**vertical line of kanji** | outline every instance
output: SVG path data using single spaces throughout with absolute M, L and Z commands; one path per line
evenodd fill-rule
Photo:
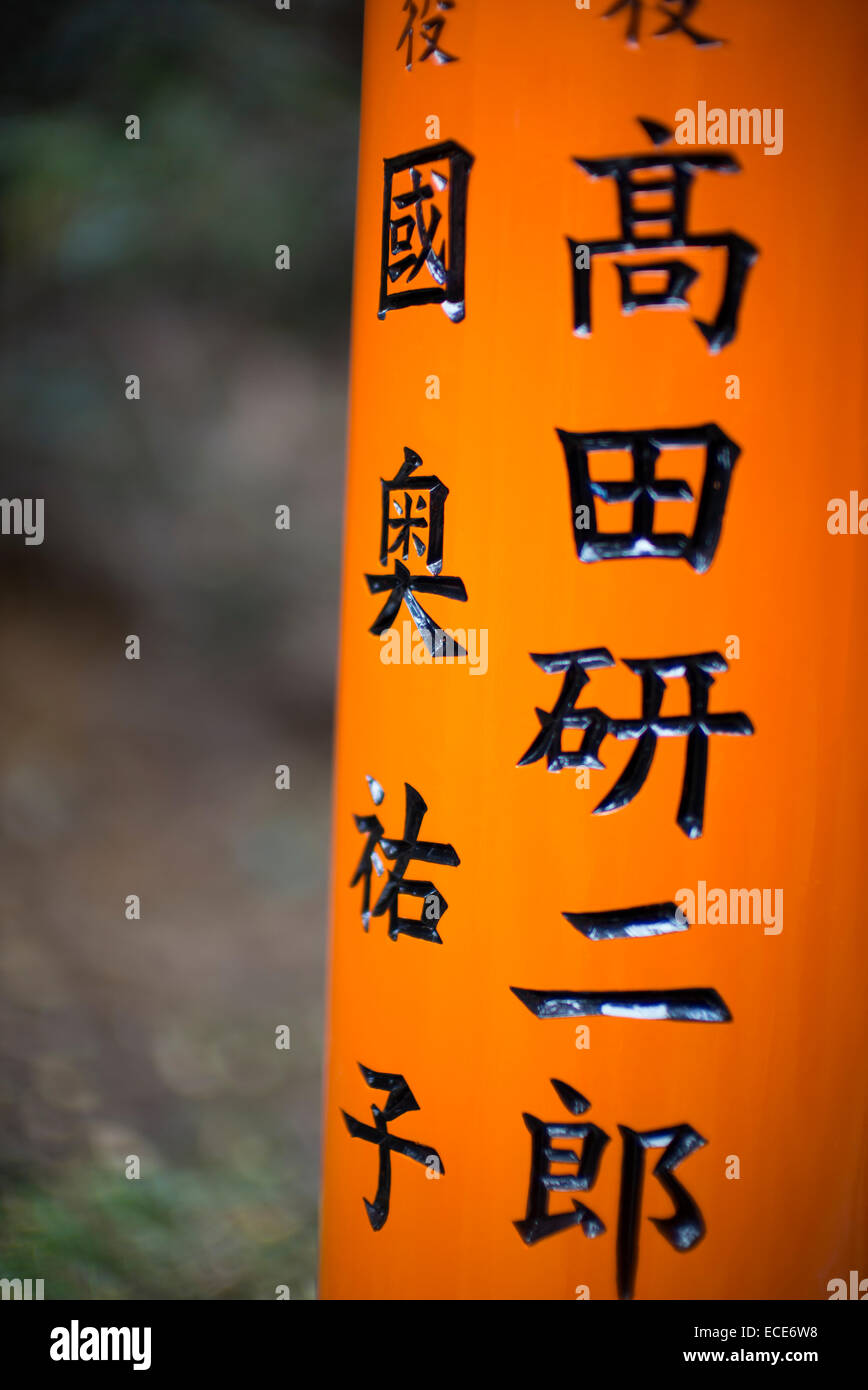
M 868 280 L 866 193 L 858 169 L 868 8 L 843 1 L 795 7 L 786 0 L 631 0 L 588 8 L 558 0 L 369 0 L 366 8 L 337 746 L 320 1292 L 326 1298 L 827 1298 L 836 1278 L 867 1269 L 864 1154 L 866 1017 L 861 834 L 868 737 L 861 701 L 868 660 L 857 626 L 868 543 L 865 414 L 853 364 L 863 363 Z

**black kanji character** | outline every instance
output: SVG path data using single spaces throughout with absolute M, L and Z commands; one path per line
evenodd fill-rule
M 465 317 L 465 259 L 467 188 L 473 156 L 456 143 L 450 141 L 384 160 L 384 186 L 379 317 L 384 318 L 388 310 L 438 302 L 451 321 L 458 322 Z M 390 286 L 401 280 L 409 287 L 424 268 L 433 284 L 390 291 Z M 447 209 L 446 225 L 437 245 L 443 215 L 436 196 L 445 194 Z M 400 176 L 408 176 L 410 188 L 394 192 Z M 423 181 L 423 170 L 427 171 L 430 182 Z M 405 215 L 395 217 L 394 210 Z
M 693 179 L 697 171 L 735 172 L 741 167 L 731 154 L 699 151 L 685 154 L 648 154 L 599 158 L 575 158 L 577 165 L 593 179 L 604 177 L 615 179 L 621 223 L 621 237 L 588 242 L 569 239 L 574 295 L 574 333 L 584 338 L 591 333 L 591 263 L 595 256 L 686 248 L 725 248 L 727 257 L 724 287 L 717 315 L 712 323 L 694 320 L 714 354 L 733 340 L 736 333 L 738 314 L 748 273 L 758 254 L 757 247 L 733 231 L 690 234 L 687 230 L 688 201 Z M 616 265 L 620 281 L 622 305 L 625 314 L 641 308 L 690 308 L 686 292 L 699 273 L 681 259 Z M 659 123 L 641 118 L 640 123 L 656 146 L 671 140 L 673 132 Z M 635 278 L 650 275 L 658 278 L 661 272 L 665 275 L 665 288 L 639 290 Z M 648 209 L 645 199 L 648 194 L 663 195 L 668 201 L 658 208 Z M 651 235 L 643 235 L 644 226 L 651 226 Z
M 575 1198 L 571 1199 L 574 1210 L 555 1214 L 548 1213 L 550 1194 L 554 1192 L 588 1191 L 593 1187 L 609 1136 L 593 1123 L 569 1124 L 561 1122 L 547 1123 L 528 1113 L 523 1113 L 524 1122 L 531 1135 L 531 1168 L 526 1217 L 514 1224 L 525 1243 L 532 1245 L 544 1238 L 578 1225 L 588 1238 L 595 1238 L 605 1231 L 605 1225 L 594 1212 Z M 591 1103 L 567 1083 L 552 1078 L 552 1086 L 567 1109 L 575 1116 L 583 1115 Z M 553 1147 L 554 1139 L 581 1140 L 582 1146 L 581 1158 L 574 1150 Z M 576 1172 L 566 1175 L 552 1173 L 553 1163 L 576 1165 Z
M 666 17 L 667 22 L 654 32 L 653 38 L 665 37 L 674 32 L 681 32 L 697 46 L 713 46 L 719 44 L 720 40 L 691 28 L 687 22 L 701 0 L 663 0 L 655 8 Z M 639 47 L 641 15 L 645 0 L 616 0 L 601 18 L 608 19 L 628 9 L 626 39 L 629 46 Z
M 407 50 L 405 67 L 408 71 L 412 70 L 415 23 L 419 18 L 419 37 L 425 41 L 425 47 L 418 61 L 423 62 L 432 57 L 440 65 L 458 60 L 454 55 L 450 54 L 440 47 L 440 37 L 446 21 L 443 17 L 426 18 L 429 12 L 431 0 L 423 0 L 421 11 L 414 0 L 404 0 L 403 9 L 408 15 L 396 48 L 400 49 L 406 42 Z M 441 12 L 448 12 L 454 8 L 454 0 L 436 0 L 436 9 Z
M 381 479 L 382 497 L 380 563 L 387 566 L 390 553 L 400 552 L 400 560 L 396 555 L 393 574 L 365 576 L 371 594 L 388 592 L 389 596 L 369 630 L 378 636 L 392 628 L 403 603 L 407 607 L 428 651 L 433 657 L 466 655 L 465 649 L 434 621 L 418 601 L 416 594 L 431 594 L 461 602 L 467 601 L 466 587 L 459 577 L 441 575 L 443 549 L 444 509 L 449 489 L 434 475 L 414 477 L 415 470 L 422 465 L 421 456 L 405 446 L 403 463 L 392 480 Z M 412 574 L 404 562 L 410 557 L 411 544 L 418 558 L 425 560 L 428 576 Z
M 572 528 L 578 558 L 584 562 L 636 557 L 683 558 L 700 574 L 710 567 L 720 538 L 732 472 L 741 450 L 715 423 L 702 426 L 672 429 L 583 432 L 556 431 L 565 453 L 570 489 Z M 654 531 L 655 504 L 670 501 L 693 502 L 693 492 L 685 479 L 657 477 L 656 467 L 662 451 L 704 447 L 706 460 L 692 534 Z M 630 450 L 634 477 L 628 481 L 595 481 L 591 479 L 589 457 L 592 453 Z M 628 532 L 608 532 L 598 529 L 597 499 L 606 504 L 628 503 L 632 505 L 632 525 Z
M 390 553 L 400 550 L 400 559 L 408 561 L 411 540 L 418 559 L 425 558 L 426 567 L 433 576 L 440 573 L 442 561 L 445 502 L 450 490 L 435 475 L 413 476 L 422 463 L 421 456 L 405 446 L 403 463 L 392 479 L 381 479 L 382 497 L 380 563 L 386 565 Z M 396 513 L 393 517 L 390 511 L 390 502 Z
M 351 1136 L 379 1146 L 379 1177 L 377 1190 L 373 1202 L 363 1199 L 370 1223 L 374 1231 L 380 1230 L 388 1219 L 391 1187 L 391 1153 L 396 1152 L 426 1166 L 432 1158 L 436 1161 L 438 1174 L 445 1174 L 445 1167 L 435 1148 L 389 1134 L 387 1125 L 407 1112 L 420 1108 L 403 1075 L 374 1071 L 358 1063 L 366 1084 L 371 1088 L 388 1092 L 389 1098 L 384 1108 L 371 1104 L 374 1126 L 361 1122 L 342 1110 L 347 1128 Z
M 619 1299 L 628 1300 L 633 1298 L 638 1263 L 639 1235 L 646 1150 L 664 1149 L 653 1173 L 674 1203 L 671 1216 L 649 1218 L 669 1244 L 679 1252 L 690 1252 L 704 1236 L 706 1227 L 698 1205 L 673 1172 L 679 1165 L 708 1142 L 690 1124 L 680 1124 L 641 1133 L 619 1123 L 622 1151 L 616 1255 L 616 1285 Z M 573 1211 L 549 1214 L 550 1193 L 590 1190 L 595 1183 L 609 1136 L 595 1124 L 545 1123 L 526 1113 L 523 1118 L 532 1138 L 531 1169 L 526 1218 L 513 1223 L 526 1244 L 531 1245 L 544 1238 L 578 1226 L 592 1239 L 607 1230 L 601 1218 L 573 1198 Z M 584 1114 L 591 1103 L 568 1083 L 552 1079 L 552 1084 L 566 1108 L 576 1115 Z M 551 1141 L 558 1138 L 581 1139 L 583 1144 L 581 1158 L 571 1149 L 556 1149 Z M 576 1172 L 564 1175 L 553 1174 L 551 1164 L 576 1164 Z
M 525 1006 L 540 1019 L 556 1019 L 597 1016 L 649 1021 L 726 1022 L 731 1021 L 731 1014 L 718 992 L 711 987 L 661 988 L 645 990 L 539 990 L 511 986 L 512 991 Z M 564 913 L 565 919 L 590 941 L 651 937 L 687 930 L 689 925 L 674 902 L 637 906 L 600 912 Z
M 743 712 L 713 714 L 708 711 L 708 696 L 716 674 L 729 669 L 724 658 L 717 652 L 623 661 L 642 681 L 642 715 L 637 719 L 615 719 L 595 707 L 576 709 L 576 700 L 589 679 L 586 671 L 616 665 L 607 649 L 597 648 L 530 656 L 547 673 L 562 672 L 565 680 L 552 712 L 536 709 L 541 730 L 517 765 L 526 766 L 545 756 L 549 770 L 604 767 L 598 756 L 602 741 L 608 734 L 620 740 L 637 740 L 636 747 L 611 792 L 594 808 L 594 814 L 607 814 L 627 806 L 642 788 L 654 757 L 658 737 L 686 737 L 687 747 L 682 793 L 676 821 L 690 839 L 702 836 L 709 739 L 710 735 L 752 735 L 754 726 Z M 687 715 L 660 716 L 667 679 L 685 678 L 689 691 L 690 709 Z M 578 752 L 565 752 L 561 741 L 565 730 L 582 730 L 584 735 Z
M 638 1132 L 619 1124 L 623 1146 L 617 1243 L 617 1281 L 619 1298 L 627 1300 L 633 1297 L 638 1259 L 638 1240 L 646 1150 L 663 1148 L 664 1152 L 654 1167 L 654 1174 L 674 1203 L 675 1209 L 671 1217 L 650 1218 L 660 1233 L 675 1250 L 687 1252 L 694 1248 L 704 1236 L 706 1227 L 698 1205 L 674 1174 L 674 1168 L 708 1142 L 690 1125 L 680 1124 L 659 1130 Z
M 442 945 L 437 925 L 448 907 L 447 901 L 431 881 L 404 878 L 410 863 L 415 862 L 455 867 L 461 863 L 459 857 L 451 844 L 419 840 L 419 831 L 428 808 L 418 791 L 405 782 L 405 820 L 402 839 L 384 837 L 382 824 L 376 816 L 354 817 L 358 831 L 366 835 L 366 844 L 350 885 L 363 881 L 362 922 L 366 932 L 371 918 L 389 913 L 388 935 L 394 942 L 401 934 Z M 388 879 L 373 908 L 370 907 L 372 872 L 382 875 L 384 869 L 378 850 L 394 864 L 388 875 Z M 425 899 L 421 918 L 406 918 L 399 914 L 399 898 L 404 895 Z

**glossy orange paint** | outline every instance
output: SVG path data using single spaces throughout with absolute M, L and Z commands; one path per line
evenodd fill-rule
M 704 0 L 691 22 L 726 42 L 703 49 L 678 33 L 654 39 L 660 12 L 646 4 L 638 49 L 625 44 L 626 10 L 609 19 L 561 0 L 457 0 L 441 36 L 455 63 L 405 62 L 396 45 L 406 17 L 398 0 L 370 0 L 366 7 L 337 753 L 320 1296 L 330 1299 L 533 1299 L 614 1298 L 621 1124 L 644 1130 L 687 1121 L 709 1142 L 677 1171 L 707 1222 L 707 1235 L 689 1254 L 672 1250 L 647 1218 L 669 1215 L 670 1201 L 647 1165 L 636 1298 L 826 1299 L 828 1280 L 867 1270 L 865 805 L 868 745 L 864 600 L 868 536 L 829 534 L 829 499 L 867 496 L 865 391 L 868 221 L 864 172 L 867 5 L 839 0 Z M 737 230 L 758 247 L 734 342 L 712 355 L 691 319 L 713 312 L 723 253 L 690 253 L 703 272 L 690 292 L 693 311 L 622 313 L 612 261 L 594 263 L 592 336 L 574 337 L 567 242 L 617 234 L 614 185 L 588 179 L 572 158 L 647 152 L 639 115 L 666 123 L 703 100 L 709 107 L 782 109 L 783 152 L 727 143 L 742 171 L 697 174 L 689 216 L 693 229 Z M 690 841 L 676 825 L 685 740 L 661 739 L 645 785 L 631 805 L 606 817 L 591 814 L 634 748 L 608 738 L 587 790 L 570 773 L 516 766 L 561 687 L 528 654 L 604 645 L 618 659 L 726 649 L 740 649 L 711 691 L 711 709 L 747 711 L 755 736 L 710 740 L 704 835 Z M 705 575 L 680 560 L 644 558 L 583 565 L 576 556 L 564 455 L 555 431 L 692 426 L 714 421 L 741 446 L 717 555 Z M 447 486 L 443 572 L 465 580 L 467 603 L 430 599 L 429 611 L 444 625 L 488 631 L 488 668 L 385 664 L 369 627 L 382 604 L 363 577 L 379 570 L 380 479 L 394 476 L 408 445 Z M 384 159 L 424 146 L 429 116 L 475 158 L 468 185 L 466 319 L 453 324 L 436 304 L 377 316 Z M 360 925 L 361 886 L 348 886 L 364 845 L 352 817 L 373 813 L 366 773 L 386 788 L 379 816 L 392 838 L 402 834 L 405 781 L 426 798 L 425 838 L 453 843 L 462 863 L 429 874 L 448 902 L 439 944 L 388 936 L 385 917 Z M 586 1116 L 612 1136 L 594 1190 L 580 1195 L 608 1227 L 595 1241 L 575 1228 L 526 1247 L 512 1224 L 526 1213 L 531 1143 L 521 1113 L 569 1122 L 549 1078 L 566 1080 L 592 1102 Z M 656 939 L 589 942 L 561 914 L 663 901 L 699 884 L 783 890 L 783 930 L 768 935 L 761 925 L 703 925 Z M 734 1015 L 726 1025 L 601 1018 L 539 1021 L 509 988 L 637 989 L 713 986 Z M 439 1150 L 447 1171 L 433 1181 L 422 1165 L 394 1156 L 389 1220 L 374 1233 L 362 1204 L 377 1188 L 377 1151 L 348 1134 L 340 1110 L 364 1119 L 387 1098 L 364 1085 L 357 1064 L 404 1075 L 420 1105 L 389 1128 Z M 621 716 L 639 715 L 639 681 L 623 668 L 594 675 L 581 700 Z M 658 526 L 682 527 L 676 503 L 661 507 Z M 578 1022 L 588 1024 L 590 1047 L 576 1048 Z M 663 713 L 686 709 L 676 686 Z

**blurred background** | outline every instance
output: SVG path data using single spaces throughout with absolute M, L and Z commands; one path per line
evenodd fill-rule
M 0 163 L 2 496 L 45 499 L 45 543 L 0 535 L 0 1277 L 44 1278 L 46 1298 L 273 1299 L 280 1283 L 296 1298 L 314 1297 L 332 717 L 341 536 L 350 290 L 361 50 L 361 0 L 318 0 L 278 12 L 271 0 L 18 0 L 3 16 Z M 275 765 L 291 766 L 292 790 L 275 791 Z M 275 246 L 290 245 L 292 270 L 275 270 Z M 291 531 L 275 530 L 275 507 L 291 507 Z M 141 660 L 124 659 L 127 634 L 141 638 Z M 141 400 L 125 399 L 127 375 L 141 376 Z M 275 1028 L 291 1027 L 291 1051 L 275 1049 Z M 141 118 L 141 140 L 125 139 L 127 115 Z M 141 896 L 141 920 L 125 917 L 127 895 Z M 141 1158 L 141 1179 L 124 1176 L 128 1155 Z

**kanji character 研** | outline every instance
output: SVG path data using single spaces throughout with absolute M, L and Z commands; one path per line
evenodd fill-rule
M 642 679 L 642 713 L 638 719 L 612 718 L 596 707 L 576 709 L 576 701 L 590 678 L 587 671 L 614 666 L 616 661 L 604 647 L 548 654 L 531 654 L 532 660 L 546 673 L 563 673 L 563 685 L 552 711 L 536 710 L 541 730 L 517 765 L 523 767 L 545 757 L 549 771 L 558 772 L 567 768 L 605 768 L 597 755 L 606 736 L 637 741 L 633 753 L 613 788 L 594 810 L 594 814 L 605 814 L 621 809 L 634 799 L 646 780 L 655 753 L 658 737 L 683 737 L 687 739 L 685 770 L 677 823 L 691 840 L 702 835 L 709 740 L 711 735 L 751 735 L 754 730 L 750 719 L 743 712 L 709 713 L 708 696 L 717 674 L 728 669 L 725 659 L 715 652 L 670 657 L 624 660 L 624 664 Z M 686 715 L 660 715 L 667 680 L 684 679 L 688 685 L 690 708 Z M 584 737 L 577 753 L 564 750 L 561 739 L 565 730 L 583 730 Z

